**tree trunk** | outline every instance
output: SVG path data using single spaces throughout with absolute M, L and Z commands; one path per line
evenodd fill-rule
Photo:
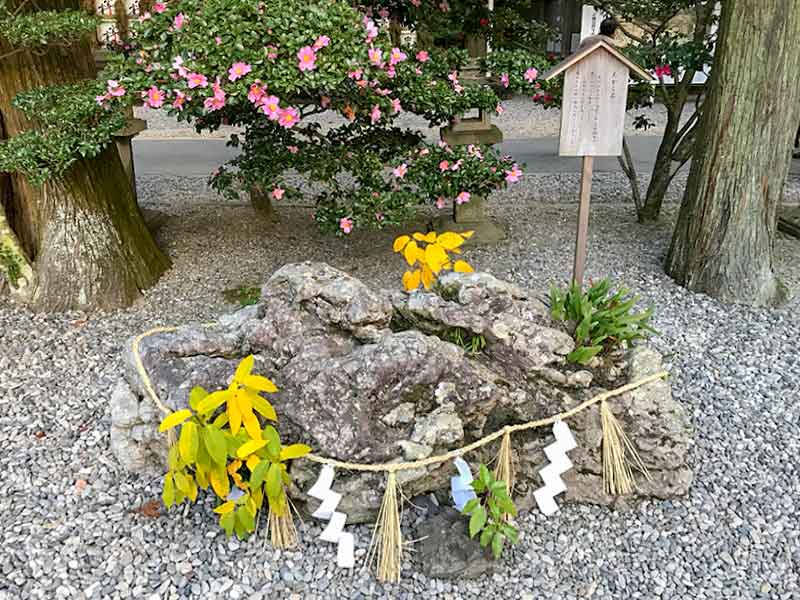
M 64 174 L 36 188 L 19 175 L 3 176 L 0 183 L 0 259 L 0 271 L 10 283 L 12 296 L 38 310 L 72 310 L 110 309 L 128 305 L 140 295 L 141 290 L 150 286 L 169 265 L 169 259 L 159 250 L 146 226 L 113 142 L 96 158 L 77 162 Z M 90 46 L 84 42 L 67 47 L 47 47 L 36 52 L 20 52 L 0 60 L 0 138 L 15 136 L 33 125 L 10 104 L 17 93 L 43 86 L 67 83 L 94 77 L 94 64 Z M 37 4 L 40 9 L 78 8 L 78 0 L 46 0 Z M 28 265 L 27 277 L 19 278 L 11 264 Z M 0 39 L 0 56 L 12 49 Z
M 694 291 L 703 292 L 727 302 L 739 302 L 759 306 L 779 302 L 786 291 L 773 273 L 773 249 L 778 207 L 789 166 L 792 137 L 797 123 L 800 101 L 800 3 L 783 0 L 729 0 L 723 4 L 721 24 L 709 94 L 702 112 L 698 141 L 685 194 L 666 263 L 666 270 L 679 283 Z
M 659 218 L 663 201 L 672 179 L 672 172 L 673 152 L 676 144 L 677 130 L 678 125 L 671 113 L 658 151 L 642 209 L 638 213 L 638 222 L 643 223 L 656 222 Z

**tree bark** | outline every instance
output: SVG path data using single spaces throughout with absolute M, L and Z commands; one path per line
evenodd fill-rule
M 18 174 L 3 177 L 0 184 L 0 245 L 30 267 L 23 281 L 9 274 L 6 261 L 0 261 L 0 273 L 4 272 L 10 284 L 12 296 L 38 310 L 77 310 L 110 309 L 129 305 L 169 267 L 169 260 L 158 248 L 146 226 L 115 146 L 112 142 L 97 158 L 79 161 L 62 175 L 37 188 Z M 43 86 L 79 81 L 96 75 L 90 45 L 84 41 L 68 47 L 52 47 L 16 53 L 0 60 L 0 138 L 13 136 L 34 126 L 11 103 L 17 93 Z M 79 8 L 79 0 L 44 0 L 35 4 L 41 9 Z M 0 39 L 0 56 L 12 49 Z M 10 3 L 12 10 L 19 0 Z
M 786 291 L 773 272 L 773 249 L 777 220 L 777 211 L 789 166 L 792 139 L 800 105 L 800 3 L 783 0 L 728 0 L 723 4 L 720 30 L 709 93 L 702 112 L 698 141 L 685 194 L 666 262 L 666 270 L 679 283 L 694 291 L 706 293 L 721 300 L 761 306 L 780 302 Z

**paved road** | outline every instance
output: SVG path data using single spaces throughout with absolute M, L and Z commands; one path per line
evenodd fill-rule
M 137 173 L 143 175 L 167 175 L 206 176 L 222 163 L 236 155 L 234 150 L 225 146 L 224 140 L 209 139 L 197 140 L 142 139 L 134 141 L 134 153 Z M 519 162 L 526 164 L 526 173 L 559 173 L 580 172 L 580 159 L 558 157 L 558 138 L 537 138 L 525 140 L 509 140 L 501 145 L 502 151 L 511 155 Z M 660 138 L 656 136 L 636 136 L 629 139 L 632 155 L 640 173 L 646 174 L 651 170 L 657 151 Z M 611 172 L 620 170 L 617 158 L 600 158 L 595 160 L 595 172 Z M 800 174 L 800 160 L 792 160 L 792 170 L 793 174 Z

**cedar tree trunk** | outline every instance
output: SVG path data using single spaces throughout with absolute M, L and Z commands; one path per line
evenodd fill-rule
M 146 226 L 113 142 L 97 158 L 77 161 L 63 176 L 52 179 L 41 187 L 33 187 L 20 174 L 0 175 L 0 271 L 10 284 L 12 296 L 38 310 L 73 310 L 110 309 L 128 305 L 146 288 L 152 285 L 169 265 L 169 259 L 159 250 Z M 84 42 L 65 47 L 48 47 L 7 55 L 13 49 L 0 39 L 0 77 L 0 139 L 15 135 L 32 126 L 10 103 L 19 92 L 47 85 L 67 83 L 94 77 L 95 69 L 90 45 Z M 78 0 L 44 0 L 35 4 L 40 9 L 79 8 Z M 10 3 L 12 10 L 19 0 Z
M 666 270 L 677 282 L 694 291 L 706 293 L 723 301 L 763 306 L 779 302 L 786 292 L 773 272 L 773 247 L 777 221 L 776 215 L 789 165 L 792 141 L 800 110 L 800 2 L 783 0 L 728 0 L 723 3 L 720 31 L 709 92 L 702 114 L 693 163 L 666 263 Z

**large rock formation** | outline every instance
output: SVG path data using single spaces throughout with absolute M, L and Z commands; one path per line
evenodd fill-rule
M 661 370 L 661 357 L 644 345 L 583 370 L 564 361 L 574 344 L 561 325 L 551 321 L 546 304 L 522 289 L 482 273 L 444 275 L 436 292 L 375 292 L 356 279 L 323 263 L 285 265 L 264 284 L 259 303 L 222 318 L 215 327 L 190 326 L 145 338 L 140 347 L 143 363 L 163 403 L 174 409 L 186 407 L 189 390 L 199 384 L 210 390 L 224 388 L 241 356 L 256 355 L 255 371 L 273 379 L 280 391 L 270 398 L 277 410 L 283 439 L 307 443 L 319 454 L 359 463 L 414 460 L 464 445 L 507 424 L 524 422 L 559 413 L 604 390 Z M 611 406 L 653 476 L 653 482 L 639 481 L 639 493 L 665 498 L 686 493 L 693 476 L 685 461 L 692 438 L 686 411 L 672 399 L 668 381 L 657 381 L 613 400 Z M 156 431 L 161 415 L 146 394 L 129 345 L 125 345 L 125 374 L 112 395 L 112 450 L 129 470 L 163 470 L 167 437 Z M 600 503 L 614 502 L 602 489 L 600 416 L 596 406 L 569 420 L 580 446 L 570 454 L 576 467 L 566 475 L 567 499 Z M 383 484 L 379 475 L 340 472 L 334 487 L 345 495 L 340 508 L 354 521 L 372 517 L 380 502 Z M 548 429 L 536 429 L 513 436 L 518 476 L 517 493 L 528 497 L 541 484 L 536 471 L 547 462 L 541 449 L 552 438 Z M 398 474 L 406 496 L 446 488 L 453 469 L 450 463 Z M 300 461 L 292 467 L 299 489 L 304 489 L 314 480 L 318 465 Z M 466 456 L 472 462 L 491 460 L 496 446 Z M 475 339 L 486 343 L 481 352 L 473 355 L 463 349 Z

